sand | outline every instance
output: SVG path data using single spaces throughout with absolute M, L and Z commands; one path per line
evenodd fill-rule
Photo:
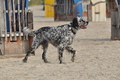
M 120 80 L 120 41 L 118 40 L 111 40 L 111 26 L 110 19 L 106 19 L 108 20 L 105 22 L 90 22 L 87 29 L 83 29 L 78 31 L 74 40 L 74 43 L 71 45 L 77 52 L 75 60 L 75 62 L 71 62 L 71 54 L 65 51 L 64 50 L 63 61 L 66 63 L 64 64 L 59 64 L 57 49 L 50 44 L 47 53 L 47 58 L 50 63 L 44 63 L 41 57 L 42 51 L 41 47 L 40 47 L 35 51 L 36 55 L 34 56 L 30 56 L 27 63 L 23 63 L 22 61 L 23 57 L 17 58 L 1 58 L 0 61 L 0 80 Z M 54 22 L 52 17 L 48 18 L 45 18 L 44 16 L 44 12 L 40 9 L 42 9 L 42 6 L 37 6 L 29 8 L 32 9 L 34 14 L 34 28 L 35 30 L 41 27 L 46 26 L 55 26 L 69 23 L 69 21 L 60 21 Z

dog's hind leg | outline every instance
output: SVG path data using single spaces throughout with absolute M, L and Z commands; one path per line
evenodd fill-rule
M 23 58 L 23 62 L 27 62 L 28 57 L 30 54 L 31 53 L 36 49 L 30 48 L 32 49 L 28 51 L 24 59 Z
M 75 50 L 74 51 L 72 47 L 68 46 L 65 48 L 68 52 L 69 52 L 73 54 L 71 60 L 73 63 L 74 61 L 76 51 Z
M 47 48 L 48 50 L 48 44 L 46 40 L 42 45 L 43 49 L 42 58 L 46 64 L 47 63 L 48 63 L 46 56 Z
M 24 59 L 23 58 L 23 62 L 27 62 L 28 56 L 38 48 L 40 44 L 36 41 L 33 41 L 32 46 L 32 47 L 27 53 Z

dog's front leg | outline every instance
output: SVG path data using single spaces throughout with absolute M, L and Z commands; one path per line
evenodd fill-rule
M 71 60 L 73 63 L 74 61 L 76 52 L 75 49 L 74 51 L 72 47 L 68 46 L 66 48 L 67 51 L 73 54 Z
M 64 48 L 63 47 L 59 47 L 58 49 L 59 57 L 60 64 L 62 64 L 62 60 Z

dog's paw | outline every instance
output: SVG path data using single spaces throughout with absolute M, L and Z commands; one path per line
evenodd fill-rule
M 21 60 L 24 62 L 22 63 L 27 63 L 27 60 L 25 59 Z
M 44 63 L 51 63 L 49 61 L 45 60 Z
M 65 62 L 61 62 L 60 64 L 67 64 Z
M 72 58 L 71 61 L 74 62 L 74 58 Z

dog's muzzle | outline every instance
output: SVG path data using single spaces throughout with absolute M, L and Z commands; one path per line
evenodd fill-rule
M 89 22 L 87 21 L 85 26 L 84 27 L 83 25 L 79 27 L 82 29 L 86 29 Z
M 80 26 L 81 29 L 86 29 L 88 27 L 86 26 Z

